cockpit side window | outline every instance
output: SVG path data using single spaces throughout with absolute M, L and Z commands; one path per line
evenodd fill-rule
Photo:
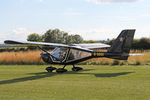
M 74 49 L 70 49 L 69 55 L 67 61 L 69 61 L 79 59 L 86 57 L 91 56 L 91 53 L 79 50 Z
M 68 49 L 66 48 L 58 48 L 54 49 L 51 53 L 53 56 L 53 60 L 56 61 L 63 61 L 65 59 Z

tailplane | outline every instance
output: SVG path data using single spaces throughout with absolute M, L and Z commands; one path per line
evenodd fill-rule
M 109 57 L 110 58 L 122 60 L 127 60 L 129 55 L 130 49 L 132 45 L 133 37 L 134 37 L 135 29 L 132 29 L 128 30 L 123 30 L 117 38 L 113 43 L 109 49 L 108 48 L 108 53 L 119 54 L 121 55 Z

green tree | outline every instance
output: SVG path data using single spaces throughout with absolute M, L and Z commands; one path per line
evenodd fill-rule
M 150 49 L 150 39 L 146 38 L 141 38 L 138 45 L 142 48 L 140 49 Z
M 79 35 L 68 35 L 68 33 L 63 31 L 58 30 L 60 29 L 55 29 L 51 30 L 52 29 L 48 30 L 42 37 L 42 39 L 44 42 L 57 43 L 62 43 L 66 44 L 75 43 L 82 43 L 83 42 L 83 38 Z
M 63 35 L 63 42 L 61 43 L 68 44 L 69 44 L 68 39 L 69 36 L 68 33 L 65 32 Z
M 42 40 L 45 42 L 56 43 L 60 43 L 62 38 L 62 32 L 58 29 L 50 30 L 52 29 L 48 30 L 42 37 Z
M 40 41 L 42 41 L 42 37 L 38 34 L 37 33 L 33 33 L 29 35 L 28 34 L 27 41 L 42 42 Z M 28 47 L 28 49 L 33 50 L 37 49 L 37 47 Z
M 132 49 L 139 49 L 140 48 L 139 43 L 140 40 L 138 39 L 134 39 L 132 45 Z
M 111 39 L 113 40 L 109 40 L 103 43 L 107 44 L 112 45 L 115 40 L 116 39 Z
M 67 44 L 69 44 L 74 43 L 73 39 L 73 35 L 70 35 L 68 36 L 66 42 L 67 40 Z
M 28 34 L 27 41 L 33 41 L 38 42 L 42 41 L 42 37 L 38 34 L 37 33 L 33 33 L 29 35 Z
M 74 43 L 78 44 L 83 42 L 83 38 L 79 35 L 73 35 L 73 43 Z

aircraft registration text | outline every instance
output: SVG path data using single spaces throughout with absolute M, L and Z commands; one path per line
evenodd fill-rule
M 104 53 L 95 53 L 92 55 L 97 56 L 104 56 Z

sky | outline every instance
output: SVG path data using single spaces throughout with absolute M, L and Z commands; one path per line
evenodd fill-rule
M 108 39 L 116 38 L 120 32 L 124 29 L 136 29 L 135 38 L 150 37 L 150 0 L 0 0 L 0 42 L 2 42 L 9 39 L 13 40 L 24 41 L 26 40 L 28 35 L 32 33 L 44 34 L 48 30 L 57 28 L 70 34 L 78 34 L 82 36 L 84 40 L 104 40 Z

